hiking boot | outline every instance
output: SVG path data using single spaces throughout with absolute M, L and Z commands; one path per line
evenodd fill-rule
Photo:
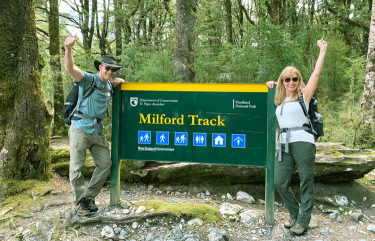
M 304 227 L 297 223 L 292 227 L 290 228 L 289 232 L 294 235 L 299 236 L 303 235 L 306 231 L 308 229 Z
M 88 207 L 88 208 L 90 211 L 91 212 L 96 212 L 98 211 L 98 207 L 96 205 L 94 200 L 90 199 L 86 199 Z
M 296 219 L 293 219 L 291 218 L 285 222 L 284 225 L 285 228 L 289 229 L 295 225 L 296 221 Z
M 79 207 L 77 209 L 78 214 L 82 215 L 89 214 L 91 211 L 89 209 L 87 200 L 84 198 L 82 198 L 76 205 L 78 206 L 79 204 Z

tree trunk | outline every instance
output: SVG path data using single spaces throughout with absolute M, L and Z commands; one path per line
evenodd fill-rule
M 116 29 L 115 33 L 116 51 L 115 50 L 116 56 L 120 56 L 122 53 L 122 22 L 121 20 L 123 19 L 121 15 L 122 7 L 122 0 L 114 0 L 115 18 L 115 29 Z
M 92 0 L 92 10 L 90 15 L 90 1 L 91 0 L 82 0 L 81 3 L 82 12 L 79 13 L 80 21 L 80 25 L 81 31 L 83 38 L 83 44 L 85 53 L 89 53 L 91 51 L 93 35 L 94 33 L 94 28 L 96 20 L 95 17 L 96 17 L 97 7 L 97 0 Z M 90 22 L 91 22 L 91 24 L 89 28 L 89 25 Z M 91 16 L 91 21 L 90 20 L 90 16 Z
M 143 5 L 140 11 L 137 24 L 137 42 L 143 45 L 147 45 L 147 27 L 146 29 L 147 24 L 146 23 L 147 15 L 150 9 L 149 6 L 147 6 L 143 1 Z M 152 3 L 150 2 L 149 4 L 151 5 Z
M 243 47 L 243 45 L 241 41 L 243 36 L 244 30 L 243 31 L 244 18 L 243 16 L 246 11 L 246 8 L 244 11 L 244 7 L 242 5 L 241 0 L 237 0 L 237 2 L 239 6 L 238 20 L 239 24 L 239 36 L 240 34 L 239 38 L 240 46 Z
M 124 43 L 125 45 L 129 43 L 130 43 L 131 39 L 131 36 L 132 32 L 130 23 L 128 18 L 127 17 L 124 21 Z
M 50 64 L 52 72 L 54 91 L 54 98 L 53 102 L 54 110 L 54 118 L 53 135 L 60 135 L 66 132 L 66 126 L 63 120 L 62 112 L 64 104 L 63 85 L 63 81 L 62 77 L 61 68 L 60 50 L 59 41 L 60 37 L 59 32 L 59 19 L 58 0 L 49 0 L 50 9 L 49 14 L 49 30 L 50 42 L 49 46 L 50 58 Z
M 226 12 L 227 21 L 226 26 L 227 26 L 228 42 L 231 44 L 233 44 L 233 38 L 232 17 L 232 7 L 231 0 L 225 0 L 225 4 Z
M 195 55 L 194 48 L 194 38 L 195 18 L 195 14 L 197 6 L 196 0 L 177 0 L 176 3 L 175 31 L 176 33 L 176 43 L 174 61 L 174 72 L 175 76 L 182 79 L 182 81 L 186 83 L 191 82 L 195 82 L 195 66 L 194 59 Z
M 158 35 L 159 29 L 158 16 L 157 16 L 160 11 L 158 11 L 158 7 L 159 7 L 154 0 L 153 3 L 153 10 L 151 11 L 152 19 L 152 23 L 153 27 L 152 32 L 152 44 L 155 50 L 158 50 L 159 41 L 159 37 Z
M 371 19 L 369 37 L 367 60 L 366 71 L 367 71 L 366 76 L 362 98 L 361 108 L 362 110 L 363 116 L 365 123 L 370 124 L 374 124 L 375 96 L 375 91 L 374 87 L 375 81 L 375 1 L 373 1 Z
M 248 11 L 243 5 L 241 1 L 242 0 L 237 0 L 237 3 L 239 7 L 238 19 L 239 25 L 239 30 L 240 38 L 239 43 L 240 41 L 240 46 L 243 47 L 243 44 L 241 40 L 242 40 L 244 33 L 243 24 L 244 26 L 244 15 L 245 15 L 247 19 L 250 23 L 254 25 L 255 24 L 254 21 L 252 21 L 248 13 Z
M 125 46 L 126 44 L 130 43 L 132 34 L 132 30 L 130 22 L 130 18 L 136 14 L 137 13 L 142 1 L 140 0 L 138 0 L 137 4 L 134 8 L 132 12 L 130 14 L 126 14 L 124 18 L 124 42 Z
M 310 45 L 309 50 L 311 55 L 310 62 L 310 72 L 312 73 L 315 68 L 315 62 L 316 64 L 314 53 L 315 42 L 316 40 L 314 39 L 315 37 L 313 33 L 312 34 L 311 26 L 313 26 L 313 21 L 315 13 L 314 8 L 315 10 L 315 0 L 310 0 L 308 4 L 309 14 L 309 24 L 307 27 L 307 28 L 309 32 Z
M 109 15 L 108 17 L 109 10 L 110 0 L 108 0 L 108 6 L 105 0 L 103 2 L 103 16 L 101 25 L 99 23 L 98 11 L 97 13 L 96 11 L 96 25 L 97 37 L 99 40 L 99 47 L 101 54 L 101 56 L 108 55 L 107 46 L 107 41 L 106 39 L 108 35 Z M 100 31 L 100 25 L 102 29 L 101 33 Z M 95 1 L 96 3 L 98 2 L 96 1 Z
M 2 50 L 0 53 L 0 64 L 1 68 L 0 73 L 0 113 L 0 168 L 1 174 L 4 179 L 11 179 L 22 180 L 32 178 L 45 178 L 49 177 L 48 172 L 50 136 L 51 132 L 52 108 L 51 103 L 45 100 L 42 88 L 41 81 L 42 58 L 39 53 L 37 41 L 35 19 L 34 4 L 34 0 L 15 0 L 11 3 L 4 1 L 0 1 L 0 45 Z
M 153 16 L 151 16 L 153 15 L 149 16 L 148 21 L 149 23 L 147 31 L 148 34 L 147 35 L 151 37 L 148 37 L 148 41 L 152 41 L 152 37 L 154 26 L 155 28 L 154 23 Z
M 279 15 L 280 5 L 281 5 L 280 2 L 282 0 L 271 0 L 271 2 L 267 1 L 265 1 L 266 7 L 267 7 L 267 11 L 270 17 L 271 23 L 274 25 L 279 25 L 280 23 L 280 13 Z
M 83 43 L 84 49 L 86 53 L 90 50 L 91 50 L 91 45 L 89 35 L 89 13 L 90 15 L 89 8 L 89 0 L 84 0 L 82 6 L 82 11 L 80 14 L 80 18 L 82 18 L 81 23 L 81 31 L 83 38 Z M 92 14 L 93 18 L 94 17 L 96 16 Z

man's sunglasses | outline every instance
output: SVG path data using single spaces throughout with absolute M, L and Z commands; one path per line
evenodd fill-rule
M 105 70 L 107 71 L 112 70 L 110 71 L 115 72 L 120 69 L 118 68 L 112 68 L 108 66 L 105 66 Z
M 296 77 L 292 78 L 293 79 L 289 78 L 287 78 L 284 80 L 287 84 L 288 83 L 292 80 L 294 82 L 298 82 L 299 79 Z

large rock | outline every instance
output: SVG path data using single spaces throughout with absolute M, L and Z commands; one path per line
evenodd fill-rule
M 265 183 L 265 167 L 239 166 L 221 165 L 211 164 L 189 163 L 174 163 L 152 162 L 144 166 L 140 171 L 131 173 L 141 176 L 141 181 L 147 182 L 172 183 L 178 184 L 211 183 L 237 184 L 254 183 Z M 361 178 L 375 168 L 375 151 L 371 150 L 366 150 L 348 149 L 339 144 L 327 143 L 317 143 L 317 151 L 315 167 L 315 182 L 326 183 L 334 183 L 347 182 Z M 292 182 L 298 182 L 299 180 L 296 170 L 292 178 Z

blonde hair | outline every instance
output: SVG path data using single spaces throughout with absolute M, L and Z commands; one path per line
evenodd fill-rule
M 298 85 L 296 90 L 293 94 L 290 99 L 290 101 L 296 101 L 301 94 L 302 94 L 302 90 L 305 86 L 302 77 L 300 73 L 295 67 L 289 66 L 288 65 L 281 73 L 278 79 L 276 90 L 276 95 L 275 93 L 274 101 L 275 105 L 279 105 L 285 100 L 286 96 L 286 92 L 285 88 L 284 83 L 285 78 L 290 78 L 292 74 L 296 74 L 299 80 Z

